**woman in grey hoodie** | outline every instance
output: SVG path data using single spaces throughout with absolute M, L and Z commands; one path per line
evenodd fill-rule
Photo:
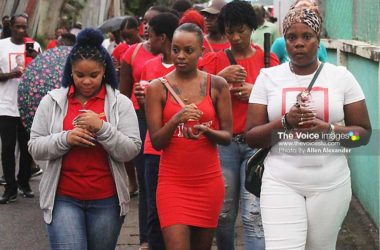
M 93 29 L 85 29 L 78 35 L 76 44 L 73 48 L 66 62 L 62 84 L 62 88 L 51 91 L 43 99 L 38 108 L 33 122 L 29 144 L 29 150 L 34 159 L 40 163 L 45 168 L 40 185 L 40 205 L 44 213 L 51 249 L 64 247 L 68 249 L 114 249 L 128 208 L 129 197 L 126 172 L 124 162 L 132 160 L 139 152 L 141 146 L 137 118 L 130 100 L 116 91 L 117 83 L 111 58 L 101 45 L 103 38 L 101 33 Z

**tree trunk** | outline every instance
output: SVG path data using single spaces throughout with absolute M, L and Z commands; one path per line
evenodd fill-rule
M 38 35 L 44 35 L 50 39 L 54 38 L 55 29 L 56 29 L 60 21 L 60 14 L 62 7 L 64 3 L 64 0 L 57 0 L 53 1 L 45 0 L 40 0 L 39 18 L 38 29 Z

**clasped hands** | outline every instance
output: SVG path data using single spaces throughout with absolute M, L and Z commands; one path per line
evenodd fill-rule
M 68 144 L 71 146 L 92 147 L 95 146 L 95 135 L 101 128 L 104 120 L 100 119 L 98 114 L 90 110 L 80 110 L 81 113 L 73 120 L 74 129 L 73 129 L 68 132 L 67 139 Z
M 292 106 L 290 110 L 287 114 L 286 117 L 286 121 L 287 123 L 291 128 L 300 130 L 304 132 L 327 132 L 329 129 L 329 123 L 326 122 L 317 117 L 317 114 L 302 104 L 296 103 L 296 104 Z
M 247 73 L 243 66 L 237 65 L 230 65 L 218 73 L 218 75 L 222 77 L 229 83 L 231 87 L 230 89 L 231 95 L 243 102 L 247 102 L 249 99 L 253 85 L 245 82 L 247 75 Z
M 193 102 L 192 104 L 186 105 L 176 114 L 174 118 L 175 118 L 177 123 L 182 123 L 184 124 L 183 129 L 183 135 L 185 138 L 192 139 L 197 139 L 203 134 L 209 130 L 209 127 L 203 125 L 198 122 L 204 113 L 200 110 L 198 108 Z

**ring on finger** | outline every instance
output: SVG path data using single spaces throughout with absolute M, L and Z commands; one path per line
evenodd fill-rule
M 243 94 L 241 93 L 243 92 L 239 91 L 238 94 L 240 96 Z

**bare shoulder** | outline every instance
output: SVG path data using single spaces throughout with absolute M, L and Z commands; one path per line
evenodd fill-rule
M 221 93 L 223 89 L 228 89 L 228 85 L 227 81 L 223 78 L 219 76 L 211 74 L 211 88 L 217 90 L 218 93 Z
M 159 78 L 158 78 L 151 81 L 147 89 L 147 97 L 148 95 L 151 99 L 153 97 L 154 99 L 158 98 L 161 99 L 165 99 L 166 93 L 166 89 L 164 86 L 164 85 Z
M 149 85 L 148 89 L 152 91 L 159 91 L 165 88 L 164 87 L 164 86 L 160 79 L 161 78 L 157 78 L 157 79 L 152 80 Z

